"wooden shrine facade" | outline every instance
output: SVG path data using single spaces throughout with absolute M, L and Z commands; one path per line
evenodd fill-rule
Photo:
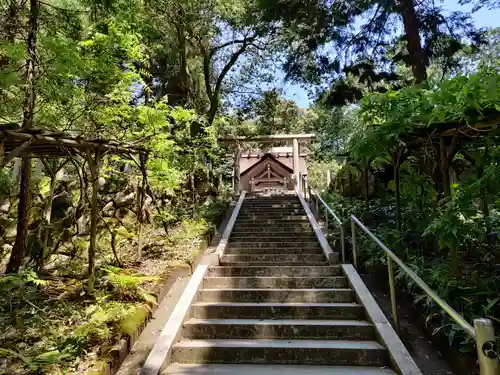
M 244 137 L 224 138 L 218 140 L 227 143 L 233 143 L 236 147 L 234 158 L 233 185 L 236 191 L 260 192 L 265 191 L 290 191 L 294 189 L 297 177 L 301 175 L 307 175 L 307 160 L 308 154 L 303 145 L 313 138 L 315 134 L 294 134 L 290 135 L 273 135 L 248 138 Z M 273 147 L 265 147 L 265 144 L 276 142 L 289 144 L 287 146 Z M 254 143 L 254 147 L 250 147 L 246 150 L 242 151 L 242 144 Z

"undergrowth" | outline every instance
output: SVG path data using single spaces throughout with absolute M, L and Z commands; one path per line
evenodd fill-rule
M 206 206 L 195 218 L 182 219 L 169 231 L 168 236 L 152 226 L 144 229 L 146 241 L 140 263 L 136 258 L 136 235 L 130 227 L 123 235 L 119 250 L 122 267 L 117 266 L 104 235 L 100 242 L 101 254 L 95 291 L 91 296 L 86 293 L 85 261 L 76 257 L 69 262 L 52 266 L 58 272 L 37 274 L 31 268 L 18 275 L 5 275 L 0 278 L 0 375 L 37 374 L 86 374 L 101 371 L 120 339 L 132 335 L 145 320 L 157 301 L 156 297 L 161 283 L 175 266 L 191 264 L 203 240 L 214 228 L 213 220 L 221 215 L 227 206 L 219 204 Z M 86 248 L 86 241 L 80 240 L 82 250 Z
M 489 242 L 484 221 L 480 216 L 469 217 L 463 216 L 458 220 L 451 220 L 448 209 L 428 203 L 422 206 L 425 212 L 418 212 L 411 203 L 407 203 L 403 212 L 404 224 L 401 232 L 395 230 L 394 201 L 392 197 L 385 196 L 370 199 L 368 212 L 364 201 L 356 198 L 351 199 L 337 195 L 330 195 L 327 199 L 329 203 L 344 219 L 355 214 L 385 244 L 434 290 L 469 322 L 477 318 L 491 318 L 498 327 L 500 320 L 500 298 L 498 294 L 498 284 L 500 280 L 499 253 L 498 244 Z M 425 324 L 432 328 L 434 334 L 445 334 L 450 344 L 462 352 L 469 352 L 473 350 L 473 340 L 435 304 L 431 298 L 424 292 L 401 269 L 397 268 L 397 283 L 400 291 L 404 291 L 425 314 Z M 358 229 L 357 234 L 358 264 L 368 271 L 374 271 L 386 266 L 387 260 L 385 253 L 370 239 Z M 494 211 L 489 221 L 489 232 L 498 233 L 500 229 L 498 212 Z

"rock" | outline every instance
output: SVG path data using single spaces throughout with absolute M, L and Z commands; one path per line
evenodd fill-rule
M 113 196 L 109 195 L 103 195 L 101 198 L 102 201 L 106 203 L 113 202 Z
M 135 199 L 135 194 L 134 192 L 130 193 L 119 192 L 115 197 L 114 202 L 116 207 L 118 208 L 132 205 L 134 203 Z
M 105 217 L 110 217 L 114 216 L 115 206 L 114 208 L 114 203 L 111 201 L 104 206 L 102 210 Z
M 121 220 L 125 223 L 134 223 L 136 220 L 136 214 L 130 210 L 126 208 L 120 208 L 116 210 L 115 215 L 115 216 Z
M 135 171 L 134 164 L 130 163 L 131 162 L 126 162 L 123 168 L 123 172 L 127 174 L 133 174 Z
M 77 223 L 78 233 L 81 234 L 89 234 L 90 232 L 90 215 L 86 214 L 77 219 Z
M 3 244 L 0 248 L 0 254 L 2 254 L 4 256 L 11 253 L 13 246 L 9 244 Z
M 98 181 L 99 189 L 100 190 L 102 190 L 104 187 L 106 183 L 106 179 L 103 177 L 99 177 Z
M 5 231 L 5 235 L 4 238 L 7 242 L 11 242 L 15 240 L 17 232 L 17 230 L 16 226 L 14 226 L 9 228 Z
M 5 214 L 1 215 L 0 216 L 0 234 L 2 234 L 4 230 L 4 229 L 7 224 L 9 220 L 8 216 Z
M 60 168 L 56 174 L 56 180 L 59 181 L 67 180 L 68 172 L 67 174 L 64 168 L 61 168 L 61 170 Z
M 11 206 L 11 202 L 8 200 L 7 200 L 1 204 L 0 207 L 0 213 L 4 213 L 5 214 L 9 212 Z
M 70 195 L 67 191 L 64 191 L 59 194 L 53 197 L 52 206 L 52 212 L 53 220 L 59 219 L 65 216 L 67 211 L 72 205 L 72 199 Z

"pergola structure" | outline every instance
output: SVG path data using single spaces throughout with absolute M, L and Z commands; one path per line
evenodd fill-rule
M 87 139 L 62 132 L 49 132 L 38 129 L 24 129 L 15 124 L 0 125 L 0 170 L 16 157 L 37 157 L 44 162 L 44 158 L 71 158 L 77 156 L 81 156 L 88 162 L 92 181 L 92 190 L 90 224 L 90 240 L 88 253 L 89 259 L 89 289 L 92 289 L 95 277 L 95 260 L 98 216 L 97 212 L 99 172 L 102 158 L 107 155 L 123 155 L 132 159 L 133 154 L 139 155 L 139 162 L 143 177 L 142 186 L 140 193 L 141 212 L 144 201 L 147 181 L 146 167 L 149 150 L 136 145 L 101 139 Z M 20 200 L 20 205 L 18 221 L 28 220 L 28 207 L 22 207 L 22 194 L 28 194 L 29 185 L 21 179 Z M 141 220 L 141 214 L 137 216 Z
M 251 191 L 258 191 L 267 189 L 276 190 L 293 190 L 298 177 L 307 174 L 307 158 L 308 154 L 301 149 L 301 145 L 306 143 L 316 136 L 313 134 L 288 134 L 284 135 L 270 135 L 250 137 L 228 137 L 218 138 L 221 143 L 235 145 L 233 176 L 233 186 L 236 192 L 243 190 Z M 282 143 L 284 142 L 289 146 L 285 147 L 275 147 L 265 151 L 259 150 L 242 151 L 241 145 L 247 143 L 268 144 L 277 142 Z

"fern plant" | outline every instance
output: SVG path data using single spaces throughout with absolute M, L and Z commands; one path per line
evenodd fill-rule
M 107 284 L 108 284 L 119 299 L 144 301 L 150 304 L 156 304 L 156 298 L 145 290 L 141 285 L 148 282 L 154 282 L 160 279 L 157 277 L 142 276 L 137 274 L 133 274 L 123 269 L 109 265 L 107 265 L 102 268 L 106 274 L 103 278 Z

